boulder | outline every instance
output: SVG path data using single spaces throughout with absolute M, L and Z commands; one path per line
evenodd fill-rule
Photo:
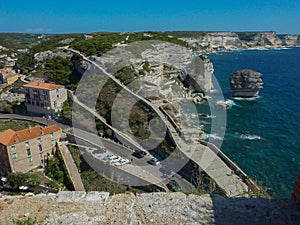
M 236 72 L 230 77 L 230 85 L 232 92 L 232 96 L 235 97 L 249 98 L 253 97 L 257 97 L 259 93 L 259 91 L 262 87 L 263 83 L 261 78 L 262 74 L 258 72 L 251 70 L 240 70 Z

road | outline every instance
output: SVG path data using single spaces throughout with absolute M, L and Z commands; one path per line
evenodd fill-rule
M 156 176 L 159 176 L 160 172 L 154 168 L 153 168 L 155 176 L 148 171 L 140 167 L 147 164 L 146 159 L 151 158 L 149 156 L 143 160 L 133 159 L 133 165 L 129 168 L 124 167 L 122 168 L 112 168 L 113 171 L 106 173 L 107 177 L 111 178 L 111 174 L 120 175 L 122 174 L 124 176 L 129 177 L 137 183 L 140 184 L 156 184 L 166 190 L 166 185 L 160 181 Z M 126 155 L 129 159 L 133 157 L 131 155 L 133 150 L 126 147 L 118 144 L 108 139 L 101 138 L 97 135 L 92 134 L 89 132 L 77 129 L 76 135 L 80 134 L 76 141 L 80 145 L 81 143 L 86 144 L 86 142 L 98 147 L 105 146 L 110 151 L 115 154 L 122 154 Z M 72 127 L 57 122 L 53 120 L 40 117 L 28 116 L 19 115 L 13 114 L 0 114 L 0 119 L 8 119 L 23 120 L 27 121 L 36 122 L 45 125 L 49 125 L 56 124 L 62 128 L 66 133 L 72 134 Z M 91 159 L 87 153 L 83 155 L 86 156 L 86 160 L 90 159 L 90 163 L 97 162 L 95 168 L 99 173 L 103 173 L 105 167 L 101 167 L 97 166 L 103 162 L 95 156 L 93 154 Z M 120 151 L 122 147 L 122 153 Z M 130 183 L 127 184 L 130 185 Z
M 70 128 L 70 126 L 60 123 L 54 120 L 43 117 L 35 116 L 31 116 L 15 114 L 4 114 L 0 113 L 0 119 L 7 119 L 28 121 L 37 123 L 48 126 L 49 125 L 59 125 L 63 130 L 69 128 Z
M 180 136 L 176 129 L 172 120 L 164 115 L 162 111 L 158 107 L 153 104 L 147 99 L 135 93 L 122 83 L 113 75 L 108 72 L 102 67 L 95 62 L 89 59 L 79 51 L 69 48 L 65 48 L 74 53 L 79 54 L 82 58 L 96 67 L 104 74 L 114 81 L 117 84 L 132 95 L 132 97 L 140 100 L 146 104 L 159 116 L 166 126 L 179 151 L 192 160 L 212 178 L 226 193 L 230 197 L 245 196 L 250 190 L 248 184 L 237 174 L 232 173 L 232 169 L 222 160 L 214 150 L 209 147 L 200 144 L 188 145 Z M 238 171 L 242 171 L 239 167 Z M 191 151 L 192 148 L 195 151 Z M 219 148 L 218 151 L 222 151 Z
M 106 154 L 112 153 L 127 159 L 132 160 L 132 164 L 120 167 L 125 171 L 134 175 L 138 176 L 143 179 L 149 183 L 157 184 L 165 188 L 165 185 L 171 177 L 166 177 L 166 176 L 162 168 L 166 166 L 163 162 L 156 166 L 150 165 L 147 161 L 153 157 L 148 153 L 143 159 L 139 159 L 131 155 L 135 150 L 126 147 L 110 140 L 111 139 L 105 139 L 86 131 L 81 130 L 74 133 L 80 133 L 80 140 L 76 139 L 76 144 L 90 147 L 89 143 L 97 147 L 105 147 L 108 151 L 104 153 L 96 155 L 94 153 L 94 158 L 98 158 L 98 162 L 101 163 L 101 166 L 95 165 L 96 169 L 101 173 L 105 172 L 104 171 L 104 167 L 101 160 Z M 186 180 L 179 175 L 175 173 L 171 175 L 177 178 L 179 184 L 182 184 L 183 190 L 185 192 L 189 192 L 194 190 L 194 186 Z M 145 182 L 139 181 L 139 185 L 132 183 L 128 183 L 128 185 L 138 186 L 141 184 L 146 184 Z M 110 177 L 113 172 L 111 170 L 106 176 Z M 90 160 L 90 157 L 86 153 L 84 156 L 88 156 L 85 160 Z M 92 160 L 88 163 L 93 164 Z M 109 169 L 114 170 L 113 167 Z M 122 171 L 118 171 L 119 174 Z M 92 153 L 92 151 L 89 152 Z

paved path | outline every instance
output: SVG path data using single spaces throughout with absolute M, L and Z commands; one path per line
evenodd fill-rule
M 73 184 L 75 191 L 85 191 L 84 186 L 82 182 L 81 178 L 76 165 L 71 154 L 68 149 L 66 145 L 59 142 L 59 147 L 62 154 L 63 159 L 65 163 L 67 170 Z
M 188 145 L 178 134 L 176 130 L 170 120 L 165 118 L 165 116 L 159 109 L 159 108 L 143 97 L 138 95 L 124 85 L 116 78 L 95 62 L 90 60 L 86 57 L 80 52 L 69 48 L 69 50 L 76 53 L 80 55 L 87 61 L 95 66 L 116 83 L 125 90 L 129 92 L 132 96 L 144 102 L 158 114 L 169 130 L 172 137 L 178 149 L 200 166 L 209 176 L 215 180 L 219 187 L 223 188 L 228 197 L 239 196 L 244 196 L 249 190 L 248 185 L 238 176 L 236 174 L 232 174 L 232 171 L 222 159 L 210 148 L 200 144 L 192 145 Z M 191 152 L 191 147 L 196 150 Z
M 4 114 L 0 113 L 0 119 L 7 119 L 16 120 L 29 121 L 41 124 L 46 126 L 51 125 L 59 125 L 62 129 L 66 129 L 70 127 L 70 126 L 60 123 L 54 120 L 45 118 L 43 117 L 35 116 L 31 116 L 16 114 Z

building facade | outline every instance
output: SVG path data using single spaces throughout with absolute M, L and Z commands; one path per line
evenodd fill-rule
M 38 82 L 32 82 L 23 86 L 25 89 L 26 108 L 29 113 L 51 115 L 61 110 L 63 106 L 63 104 L 67 99 L 67 91 L 64 86 L 55 84 Z
M 37 126 L 28 128 L 20 131 L 16 131 L 9 129 L 1 133 L 0 134 L 0 174 L 4 175 L 13 172 L 26 172 L 30 171 L 35 168 L 40 166 L 44 167 L 45 159 L 50 156 L 55 152 L 56 148 L 56 143 L 60 140 L 62 136 L 62 132 L 61 128 L 56 125 L 44 127 Z
M 19 79 L 20 75 L 15 73 L 15 71 L 13 69 L 9 68 L 2 68 L 4 69 L 0 69 L 0 83 L 3 84 L 12 84 Z

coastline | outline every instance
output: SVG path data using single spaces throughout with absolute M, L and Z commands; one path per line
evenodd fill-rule
M 219 50 L 205 51 L 201 51 L 198 53 L 199 55 L 203 54 L 207 54 L 207 55 L 211 54 L 220 53 L 230 52 L 249 51 L 260 51 L 277 50 L 285 50 L 295 48 L 300 48 L 300 45 L 295 45 L 297 46 L 276 46 L 278 47 L 270 46 L 260 46 L 244 48 L 231 48 Z

